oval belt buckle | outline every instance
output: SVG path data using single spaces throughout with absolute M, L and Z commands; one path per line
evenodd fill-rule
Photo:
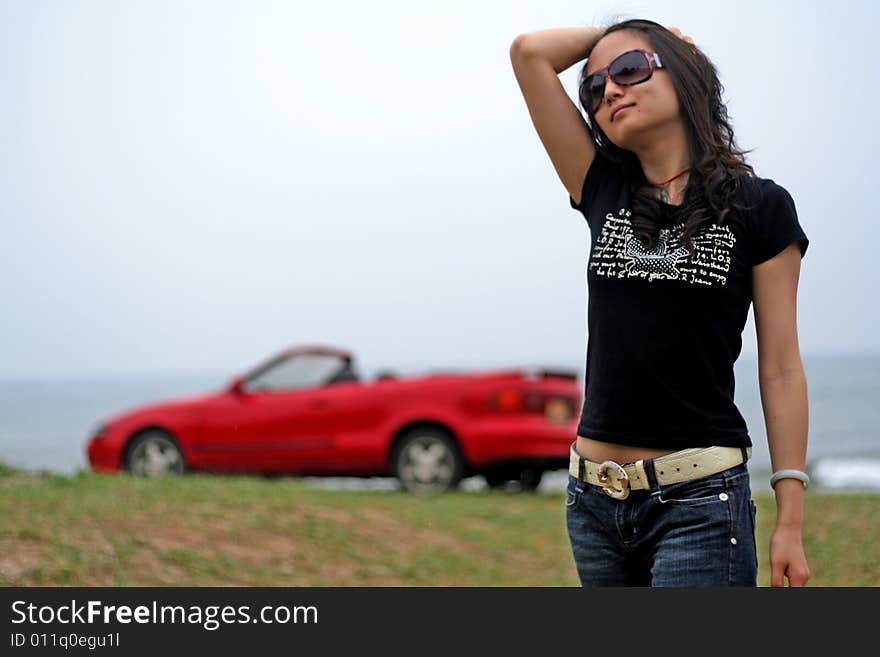
M 609 460 L 600 464 L 598 473 L 600 484 L 603 488 L 604 492 L 612 498 L 622 500 L 628 498 L 630 491 L 630 484 L 628 474 L 622 466 L 614 461 Z

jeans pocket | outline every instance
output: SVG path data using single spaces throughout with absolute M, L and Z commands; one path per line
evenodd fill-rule
M 566 501 L 566 509 L 571 509 L 577 506 L 583 491 L 578 485 L 576 480 L 571 476 L 566 490 L 567 494 Z
M 757 552 L 756 537 L 757 531 L 756 520 L 757 508 L 754 499 L 750 499 L 750 503 L 752 526 L 752 532 L 753 546 Z
M 715 475 L 709 475 L 695 479 L 662 486 L 658 495 L 658 500 L 663 503 L 668 503 L 674 505 L 697 505 L 715 502 L 723 502 L 728 498 L 725 494 L 727 487 L 723 476 Z

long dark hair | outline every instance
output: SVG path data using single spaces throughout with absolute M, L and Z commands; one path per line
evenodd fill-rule
M 659 24 L 645 19 L 632 19 L 615 23 L 606 28 L 605 34 L 620 30 L 635 30 L 650 43 L 654 51 L 658 52 L 675 88 L 689 145 L 691 168 L 681 209 L 686 217 L 683 240 L 693 256 L 691 238 L 704 223 L 714 222 L 722 225 L 725 217 L 733 207 L 745 209 L 734 200 L 744 176 L 756 177 L 753 168 L 745 162 L 744 155 L 749 152 L 737 148 L 725 105 L 721 102 L 724 88 L 711 61 L 699 50 Z M 661 205 L 645 188 L 647 181 L 638 158 L 633 152 L 618 147 L 610 141 L 593 117 L 585 98 L 581 92 L 580 100 L 588 119 L 588 129 L 598 150 L 622 167 L 631 192 L 631 221 L 633 232 L 652 250 L 660 233 L 657 221 Z M 587 71 L 588 59 L 584 64 L 579 77 L 580 90 Z

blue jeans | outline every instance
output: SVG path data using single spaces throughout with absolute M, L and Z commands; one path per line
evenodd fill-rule
M 619 586 L 714 587 L 739 586 L 757 586 L 757 560 L 755 538 L 755 504 L 752 500 L 747 465 L 743 463 L 719 473 L 687 481 L 660 486 L 654 481 L 650 490 L 632 490 L 626 499 L 620 500 L 609 497 L 600 486 L 581 481 L 569 473 L 566 504 L 566 523 L 577 571 L 583 587 Z

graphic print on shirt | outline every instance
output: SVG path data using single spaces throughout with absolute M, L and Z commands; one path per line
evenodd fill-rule
M 661 280 L 680 280 L 688 284 L 708 286 L 726 284 L 731 264 L 731 253 L 737 238 L 728 227 L 715 224 L 702 227 L 699 233 L 692 237 L 694 253 L 693 262 L 688 262 L 689 251 L 683 242 L 684 222 L 660 230 L 657 245 L 651 250 L 646 249 L 640 238 L 634 234 L 630 220 L 631 212 L 622 207 L 616 216 L 611 213 L 607 214 L 591 256 L 589 270 L 600 276 L 611 278 L 640 278 L 648 281 Z

